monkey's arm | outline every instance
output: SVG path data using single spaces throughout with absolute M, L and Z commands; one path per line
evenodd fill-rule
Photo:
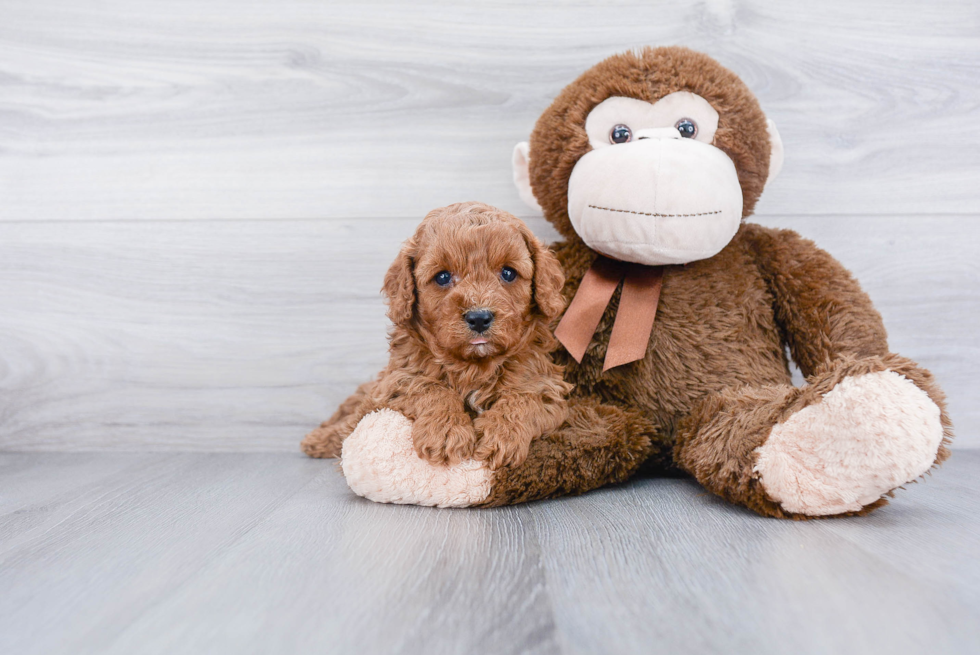
M 775 316 L 794 360 L 806 377 L 811 376 L 821 365 L 844 356 L 856 357 L 883 356 L 888 353 L 887 336 L 881 317 L 866 294 L 846 268 L 812 242 L 789 230 L 777 230 L 746 223 L 743 229 L 747 244 L 774 298 Z
M 889 351 L 885 327 L 871 300 L 848 270 L 829 254 L 791 230 L 778 230 L 747 223 L 745 227 L 747 240 L 756 256 L 756 261 L 774 297 L 776 318 L 794 360 L 809 384 L 833 375 L 848 362 L 864 362 L 868 370 L 891 371 L 909 380 L 927 394 L 938 407 L 944 430 L 944 439 L 937 456 L 939 463 L 950 455 L 946 445 L 952 436 L 951 423 L 945 411 L 945 396 L 929 371 L 914 362 Z

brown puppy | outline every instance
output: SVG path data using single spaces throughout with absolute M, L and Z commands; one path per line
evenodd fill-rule
M 549 326 L 565 307 L 561 292 L 565 280 L 556 259 L 518 218 L 482 203 L 459 203 L 430 212 L 402 249 L 386 275 L 383 290 L 389 302 L 388 315 L 394 325 L 390 335 L 390 362 L 377 380 L 362 385 L 331 418 L 304 438 L 301 449 L 312 457 L 339 457 L 342 442 L 366 414 L 382 408 L 397 410 L 413 421 L 413 442 L 418 455 L 434 464 L 453 465 L 467 458 L 483 459 L 494 469 L 524 463 L 532 439 L 557 429 L 567 417 L 565 397 L 573 386 L 562 380 L 563 369 L 552 362 L 549 354 L 556 345 Z

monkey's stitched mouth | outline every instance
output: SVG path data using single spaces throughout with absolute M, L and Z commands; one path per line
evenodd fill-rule
M 711 212 L 689 213 L 673 214 L 641 212 L 629 210 L 602 207 L 591 204 L 587 207 L 599 210 L 613 212 L 656 217 L 693 217 L 711 215 L 721 214 L 723 210 L 709 211 Z

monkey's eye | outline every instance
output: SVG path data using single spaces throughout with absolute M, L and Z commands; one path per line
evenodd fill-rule
M 448 271 L 444 270 L 437 273 L 433 278 L 436 283 L 437 284 L 442 287 L 448 287 L 452 281 L 452 274 Z
M 501 279 L 506 282 L 513 282 L 518 276 L 517 272 L 512 268 L 506 266 L 502 268 L 500 275 Z
M 611 143 L 618 144 L 629 142 L 632 137 L 632 131 L 627 125 L 621 124 L 617 124 L 611 129 L 609 138 Z
M 696 122 L 688 118 L 681 118 L 675 125 L 675 127 L 683 138 L 694 138 L 698 132 L 698 128 Z

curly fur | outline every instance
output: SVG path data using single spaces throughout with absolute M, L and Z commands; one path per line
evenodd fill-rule
M 486 461 L 492 469 L 522 464 L 532 440 L 561 426 L 567 415 L 565 398 L 572 386 L 562 380 L 562 370 L 548 355 L 556 347 L 550 326 L 564 308 L 562 271 L 556 259 L 518 218 L 482 203 L 460 203 L 430 212 L 404 246 L 385 276 L 384 287 L 391 323 L 389 364 L 375 381 L 362 385 L 325 424 L 305 437 L 301 448 L 312 457 L 339 457 L 341 444 L 364 416 L 380 408 L 396 409 L 414 422 L 412 436 L 416 453 L 431 463 L 450 466 L 471 458 Z M 489 330 L 478 335 L 463 320 L 466 310 L 489 309 L 495 315 Z M 450 271 L 453 282 L 444 288 L 433 280 L 440 271 Z M 505 265 L 517 271 L 518 279 L 506 283 L 499 275 Z M 487 344 L 472 343 L 475 338 L 486 338 Z

